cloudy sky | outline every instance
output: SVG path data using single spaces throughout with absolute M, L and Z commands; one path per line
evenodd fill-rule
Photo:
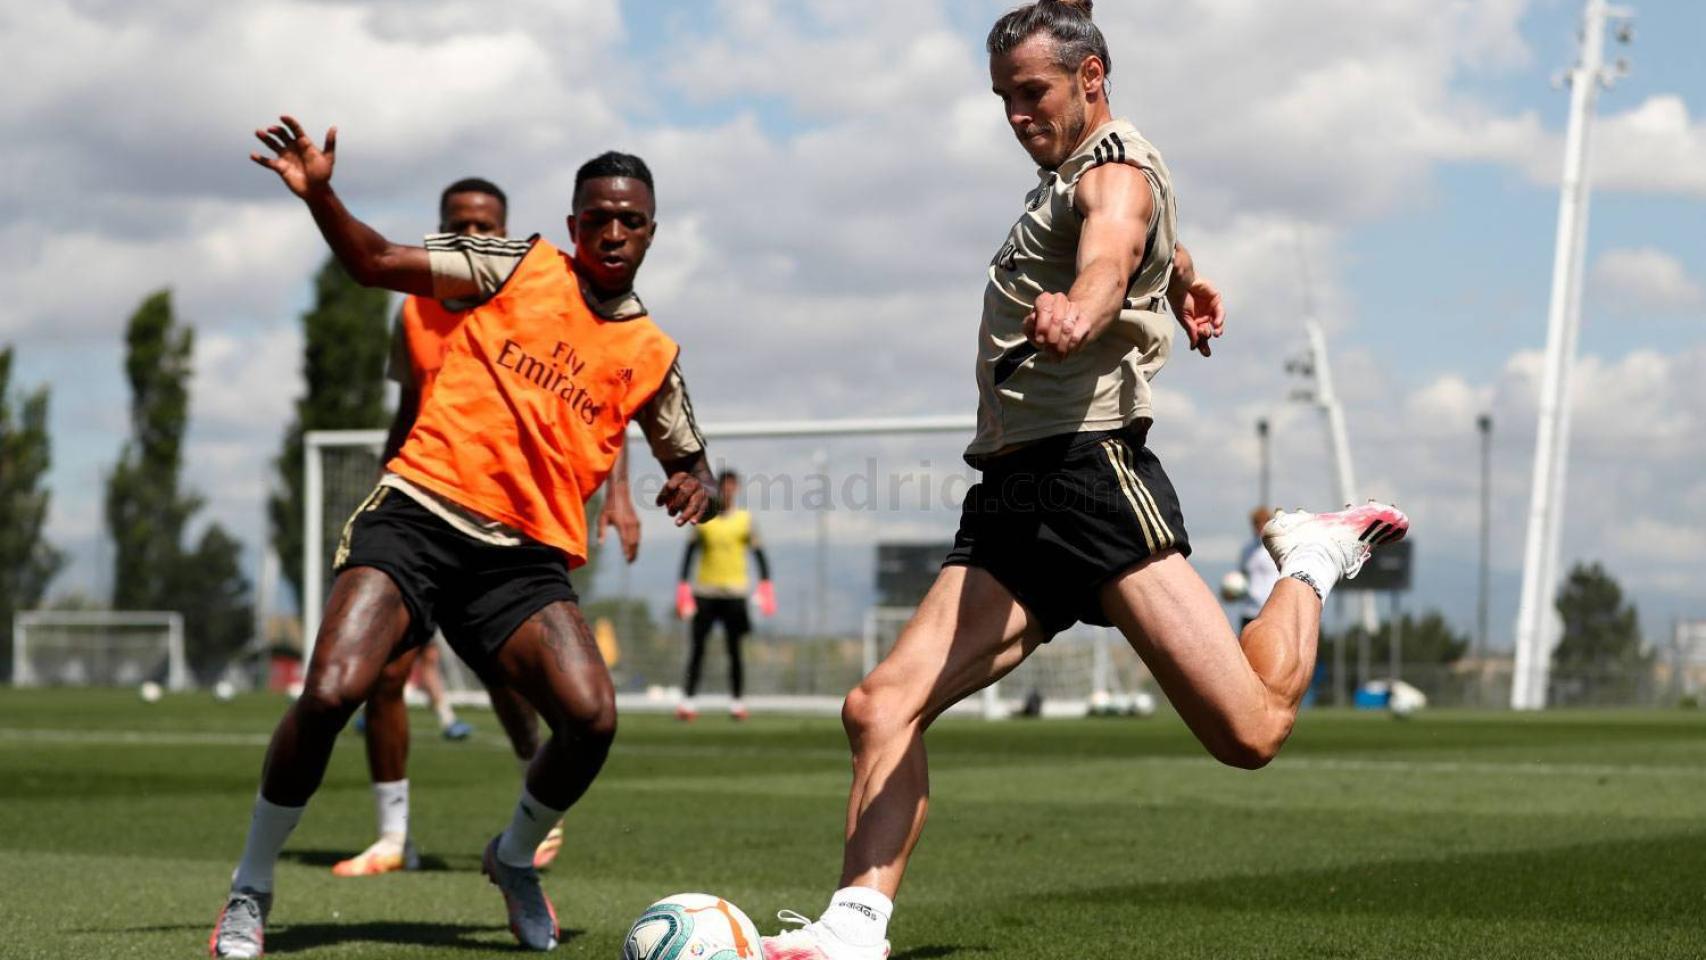
M 642 152 L 657 170 L 664 228 L 640 287 L 659 320 L 678 338 L 703 421 L 971 412 L 970 367 L 982 272 L 1034 175 L 989 93 L 981 37 L 1004 3 L 985 0 L 560 0 L 512 3 L 40 0 L 0 10 L 0 51 L 14 80 L 1 104 L 0 339 L 17 347 L 21 382 L 53 387 L 53 539 L 74 557 L 57 590 L 103 593 L 110 579 L 100 517 L 101 484 L 126 430 L 119 338 L 128 311 L 150 290 L 169 284 L 199 340 L 187 480 L 255 551 L 264 540 L 261 499 L 299 377 L 299 317 L 322 246 L 301 206 L 247 159 L 252 128 L 287 110 L 316 130 L 341 126 L 338 185 L 355 211 L 397 238 L 432 228 L 437 190 L 460 175 L 487 175 L 510 190 L 512 230 L 559 240 L 574 167 L 609 146 Z M 1319 415 L 1286 399 L 1306 303 L 1327 325 L 1363 493 L 1395 498 L 1413 514 L 1422 569 L 1412 605 L 1439 606 L 1462 625 L 1472 624 L 1478 513 L 1477 413 L 1496 419 L 1493 644 L 1506 646 L 1514 619 L 1566 100 L 1548 79 L 1573 60 L 1578 0 L 1105 0 L 1098 15 L 1114 51 L 1115 102 L 1165 153 L 1178 181 L 1183 236 L 1230 297 L 1232 328 L 1212 360 L 1180 354 L 1157 382 L 1160 420 L 1150 440 L 1178 484 L 1206 576 L 1228 568 L 1256 490 L 1255 418 L 1274 420 L 1276 497 L 1285 505 L 1332 505 Z M 1706 7 L 1691 0 L 1642 0 L 1632 75 L 1603 96 L 1564 555 L 1603 561 L 1636 595 L 1650 635 L 1680 615 L 1706 616 L 1706 121 L 1706 69 L 1698 55 Z M 838 618 L 862 604 L 874 537 L 950 537 L 954 510 L 839 510 L 830 520 Z M 804 597 L 814 520 L 796 504 L 762 520 L 783 559 L 783 599 Z M 679 539 L 654 517 L 633 587 L 667 586 Z M 873 447 L 938 480 L 952 473 L 956 439 Z M 749 470 L 810 461 L 810 444 L 726 447 Z M 831 472 L 863 462 L 859 446 L 840 443 Z

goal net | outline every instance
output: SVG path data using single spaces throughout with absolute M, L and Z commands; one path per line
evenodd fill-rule
M 174 691 L 188 690 L 192 683 L 185 658 L 183 620 L 180 613 L 167 611 L 25 611 L 14 615 L 12 681 L 18 687 L 53 686 L 133 686 L 152 681 Z
M 705 424 L 714 471 L 737 470 L 744 483 L 740 506 L 750 511 L 765 548 L 779 604 L 776 616 L 765 619 L 752 607 L 753 631 L 743 643 L 745 701 L 752 710 L 837 711 L 844 695 L 888 651 L 954 539 L 964 493 L 977 478 L 960 457 L 974 426 L 970 417 L 917 418 Z M 682 696 L 689 627 L 673 615 L 673 596 L 688 535 L 652 504 L 664 478 L 637 435 L 632 433 L 631 489 L 643 523 L 640 559 L 626 566 L 613 544 L 601 553 L 593 578 L 578 570 L 573 580 L 611 666 L 623 709 L 672 709 Z M 966 707 L 995 717 L 1027 710 L 1046 716 L 1082 715 L 1093 706 L 1121 707 L 1138 702 L 1151 685 L 1141 663 L 1115 631 L 1080 626 L 1045 645 L 994 690 Z M 378 431 L 311 432 L 307 438 L 304 597 L 304 634 L 311 644 L 330 580 L 332 559 L 343 524 L 374 487 L 384 435 Z M 699 699 L 710 710 L 729 695 L 728 655 L 720 629 L 708 640 Z M 898 591 L 882 580 L 880 555 L 899 543 L 917 555 L 918 583 Z M 447 685 L 459 701 L 484 699 L 475 679 L 454 657 L 446 657 Z

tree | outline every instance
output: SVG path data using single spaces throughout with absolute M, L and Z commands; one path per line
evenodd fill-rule
M 169 290 L 161 290 L 147 297 L 131 317 L 127 329 L 126 373 L 132 394 L 130 417 L 132 433 L 108 482 L 106 516 L 114 547 L 113 605 L 115 609 L 171 609 L 172 578 L 187 520 L 201 505 L 195 497 L 183 495 L 179 488 L 183 441 L 188 415 L 188 382 L 191 372 L 194 331 L 176 324 Z
M 194 551 L 182 555 L 174 566 L 174 607 L 185 616 L 185 658 L 204 681 L 212 678 L 210 674 L 223 667 L 230 655 L 253 630 L 253 609 L 249 601 L 249 585 L 240 568 L 242 544 L 214 522 L 203 533 Z
M 270 535 L 285 577 L 300 604 L 302 592 L 304 490 L 303 481 L 304 434 L 311 430 L 376 428 L 385 426 L 384 370 L 389 349 L 387 292 L 359 286 L 335 259 L 328 259 L 315 277 L 315 306 L 301 317 L 304 329 L 303 373 L 306 391 L 297 402 L 295 417 L 287 428 L 281 451 L 275 463 L 281 486 L 268 500 Z
M 41 485 L 50 464 L 50 440 L 46 428 L 50 395 L 45 387 L 24 395 L 14 408 L 11 392 L 12 348 L 0 349 L 0 642 L 0 670 L 10 670 L 11 626 L 14 612 L 38 607 L 50 581 L 62 566 L 63 556 L 46 542 L 43 533 L 49 505 L 49 494 Z
M 132 432 L 108 481 L 105 513 L 114 545 L 113 608 L 175 610 L 185 615 L 186 655 L 193 670 L 204 673 L 218 667 L 249 638 L 252 617 L 247 601 L 249 586 L 240 571 L 241 544 L 215 523 L 208 526 L 193 552 L 184 550 L 185 530 L 202 501 L 179 487 L 188 414 L 188 383 L 192 372 L 193 330 L 176 322 L 169 290 L 149 295 L 131 317 L 127 330 L 126 374 L 132 390 L 130 414 Z
M 1574 565 L 1556 596 L 1556 608 L 1564 624 L 1561 640 L 1553 652 L 1553 679 L 1559 686 L 1559 699 L 1609 698 L 1621 701 L 1636 692 L 1651 661 L 1650 653 L 1643 650 L 1637 612 L 1626 600 L 1618 583 L 1598 563 Z
M 1439 611 L 1429 611 L 1418 617 L 1405 613 L 1398 618 L 1400 656 L 1404 664 L 1450 664 L 1463 657 L 1468 648 L 1468 637 L 1454 631 Z M 1389 619 L 1384 621 L 1370 638 L 1370 661 L 1382 669 L 1389 663 L 1395 623 Z M 1340 639 L 1349 644 L 1346 649 L 1357 650 L 1357 628 L 1348 628 Z

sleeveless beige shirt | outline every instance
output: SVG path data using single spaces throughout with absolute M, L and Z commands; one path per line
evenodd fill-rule
M 1040 170 L 1040 185 L 1026 196 L 1025 209 L 991 264 L 983 307 L 976 374 L 979 393 L 977 436 L 964 454 L 973 467 L 992 456 L 1046 437 L 1069 433 L 1118 429 L 1151 413 L 1150 379 L 1163 367 L 1170 353 L 1175 322 L 1164 296 L 1172 273 L 1177 217 L 1170 176 L 1157 150 L 1127 120 L 1117 119 L 1101 126 L 1057 170 Z M 1076 186 L 1085 173 L 1105 163 L 1127 163 L 1144 171 L 1156 199 L 1144 256 L 1128 287 L 1125 307 L 1109 329 L 1068 358 L 1057 360 L 1038 354 L 1025 338 L 1022 323 L 1041 293 L 1067 293 L 1077 278 L 1076 261 L 1083 218 L 1075 207 Z

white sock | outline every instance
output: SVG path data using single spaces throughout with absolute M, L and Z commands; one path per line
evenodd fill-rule
M 1295 578 L 1312 587 L 1323 603 L 1339 579 L 1342 569 L 1324 547 L 1317 544 L 1305 544 L 1299 546 L 1288 555 L 1280 572 L 1282 578 Z
M 893 910 L 893 902 L 886 896 L 873 888 L 853 886 L 841 889 L 833 895 L 829 906 L 818 921 L 838 938 L 852 946 L 864 948 L 880 947 L 886 941 L 886 929 Z
M 500 837 L 497 849 L 497 860 L 514 867 L 531 867 L 536 850 L 556 823 L 563 818 L 565 811 L 548 807 L 533 797 L 524 785 L 511 824 Z
M 242 859 L 233 874 L 232 890 L 247 889 L 265 893 L 272 891 L 274 884 L 274 869 L 282 848 L 304 813 L 306 807 L 287 807 L 274 804 L 257 795 Z
M 447 729 L 458 721 L 451 705 L 446 697 L 439 700 L 435 706 L 436 715 L 441 729 Z
M 390 782 L 377 782 L 372 785 L 375 798 L 380 838 L 401 845 L 405 843 L 408 837 L 409 805 L 409 780 L 404 779 Z

